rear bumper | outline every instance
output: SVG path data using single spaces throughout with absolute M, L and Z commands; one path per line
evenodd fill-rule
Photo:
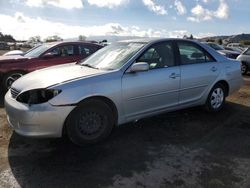
M 53 106 L 49 103 L 45 103 L 37 105 L 33 105 L 29 106 L 30 105 L 23 104 L 17 101 L 11 97 L 10 92 L 5 95 L 5 107 L 7 115 L 7 119 L 10 126 L 19 134 L 24 136 L 35 137 L 61 137 L 62 133 L 63 126 L 66 119 L 69 114 L 74 108 L 74 106 L 67 106 L 61 107 Z

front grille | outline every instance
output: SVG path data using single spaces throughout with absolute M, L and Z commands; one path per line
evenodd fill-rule
M 21 92 L 13 88 L 10 89 L 11 95 L 13 98 L 16 98 L 19 94 Z

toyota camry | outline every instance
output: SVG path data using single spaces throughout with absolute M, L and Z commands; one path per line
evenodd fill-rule
M 242 83 L 241 68 L 240 62 L 226 58 L 207 45 L 193 41 L 181 39 L 141 39 L 117 42 L 103 48 L 83 62 L 60 65 L 36 71 L 22 77 L 15 82 L 5 96 L 5 104 L 9 125 L 20 135 L 36 137 L 61 137 L 65 132 L 74 144 L 83 145 L 99 142 L 107 137 L 115 126 L 134 121 L 147 117 L 162 113 L 195 106 L 204 106 L 207 111 L 216 113 L 223 108 L 226 97 L 240 88 Z

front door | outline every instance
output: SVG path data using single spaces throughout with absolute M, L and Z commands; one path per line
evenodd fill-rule
M 176 66 L 175 61 L 174 52 L 172 42 L 161 42 L 163 43 L 156 44 L 152 46 L 143 53 L 141 57 L 138 58 L 136 62 L 145 62 L 149 64 L 150 68 L 149 70 L 144 72 L 130 73 L 131 72 L 125 73 L 122 79 L 122 92 L 124 111 L 125 111 L 127 120 L 133 119 L 144 115 L 178 105 L 179 90 L 180 84 L 180 70 L 179 66 Z

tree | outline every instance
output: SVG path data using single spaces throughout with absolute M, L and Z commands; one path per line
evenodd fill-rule
M 206 39 L 206 42 L 215 42 L 215 40 L 210 38 Z
M 78 41 L 86 41 L 86 36 L 83 35 L 79 35 L 78 39 L 80 40 Z
M 50 36 L 45 39 L 45 42 L 51 42 L 62 41 L 64 40 L 60 37 L 56 35 L 52 36 Z
M 188 39 L 188 37 L 189 36 L 185 35 L 184 34 L 183 39 Z
M 218 44 L 221 45 L 223 44 L 223 42 L 221 38 L 218 39 Z
M 28 41 L 28 42 L 33 43 L 40 43 L 41 41 L 41 37 L 39 36 L 33 36 L 35 37 L 30 37 Z
M 6 35 L 0 32 L 0 41 L 9 42 L 15 42 L 16 41 L 12 35 Z

